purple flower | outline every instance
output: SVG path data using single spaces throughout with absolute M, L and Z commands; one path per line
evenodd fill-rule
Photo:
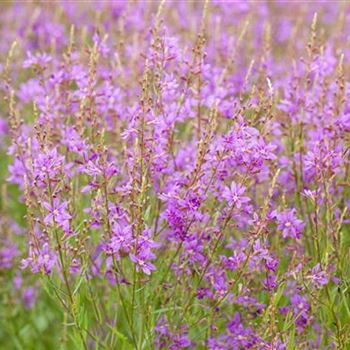
M 35 303 L 37 295 L 37 290 L 33 287 L 28 287 L 23 290 L 22 295 L 23 302 L 26 309 L 31 309 Z
M 2 246 L 3 245 L 0 249 L 0 269 L 3 268 L 8 269 L 12 267 L 15 258 L 19 255 L 19 251 L 17 246 L 15 244 L 8 242 L 2 242 Z
M 296 215 L 296 210 L 294 209 L 290 209 L 279 213 L 275 213 L 278 223 L 278 229 L 283 231 L 282 232 L 282 237 L 285 238 L 289 238 L 287 237 L 299 239 L 301 236 L 302 231 L 304 227 L 304 225 L 303 221 L 297 218 Z
M 105 249 L 107 253 L 115 255 L 119 258 L 119 253 L 128 254 L 131 249 L 133 244 L 133 240 L 132 233 L 130 225 L 126 225 L 122 227 L 120 224 L 115 223 L 112 228 L 112 237 L 106 245 Z
M 249 349 L 264 349 L 266 344 L 263 344 L 261 339 L 251 327 L 246 327 L 242 324 L 240 315 L 237 311 L 233 318 L 227 324 L 227 333 L 222 334 L 217 338 L 210 338 L 208 344 L 210 350 L 216 350 Z
M 226 199 L 229 205 L 233 205 L 237 208 L 239 209 L 240 208 L 242 204 L 250 202 L 250 198 L 243 195 L 246 189 L 245 187 L 238 184 L 236 184 L 233 180 L 230 187 L 225 187 L 222 196 L 225 200 Z
M 7 180 L 12 183 L 17 184 L 22 188 L 24 188 L 24 178 L 27 172 L 26 166 L 22 160 L 18 158 L 15 158 L 12 165 L 9 165 L 8 169 L 10 174 L 10 175 Z
M 129 255 L 132 262 L 133 261 L 136 265 L 136 270 L 138 271 L 142 270 L 145 274 L 150 275 L 152 271 L 156 270 L 156 268 L 153 264 L 146 260 L 150 259 L 149 258 L 149 254 L 143 252 L 142 254 L 138 254 L 137 256 L 133 254 L 131 254 Z
M 52 57 L 51 57 L 45 53 L 33 55 L 32 54 L 29 50 L 27 53 L 27 58 L 23 63 L 23 67 L 26 68 L 36 65 L 43 67 L 47 66 L 47 65 L 52 59 Z
M 92 177 L 105 176 L 107 180 L 111 178 L 113 176 L 118 173 L 118 170 L 114 163 L 115 162 L 104 162 L 99 155 L 95 155 L 94 156 L 90 158 L 87 162 L 79 167 L 80 171 Z
M 188 330 L 186 325 L 181 325 L 177 331 L 173 332 L 170 330 L 167 318 L 163 317 L 158 320 L 156 327 L 154 329 L 156 336 L 155 345 L 156 343 L 156 349 L 163 349 L 180 350 L 191 346 L 191 342 L 188 337 Z
M 212 298 L 214 294 L 213 293 L 209 288 L 198 288 L 197 293 L 197 297 L 200 301 L 201 300 L 205 297 L 210 298 Z
M 265 257 L 265 265 L 268 270 L 272 272 L 276 272 L 277 267 L 279 263 L 279 259 L 274 258 L 270 256 L 266 256 L 268 257 Z
M 293 310 L 293 312 L 296 317 L 296 324 L 298 328 L 299 332 L 302 332 L 305 327 L 306 327 L 310 320 L 310 305 L 304 297 L 297 293 L 296 293 L 292 295 L 291 299 L 291 303 Z
M 46 274 L 50 274 L 52 269 L 56 262 L 56 258 L 50 249 L 48 243 L 44 243 L 40 249 L 31 249 L 29 252 L 29 257 L 22 260 L 22 268 L 26 268 L 31 265 L 31 271 L 34 273 L 38 273 L 42 271 Z
M 67 210 L 68 204 L 67 200 L 61 203 L 60 204 L 58 199 L 54 199 L 52 203 L 52 205 L 48 203 L 44 202 L 43 205 L 49 212 L 47 216 L 45 217 L 44 221 L 46 225 L 54 225 L 54 222 L 66 232 L 69 232 L 69 220 L 71 219 L 71 215 L 70 215 Z
M 270 291 L 274 290 L 277 286 L 277 279 L 275 275 L 270 273 L 268 273 L 264 281 L 263 282 L 264 288 Z
M 197 262 L 202 266 L 205 262 L 205 258 L 203 255 L 203 244 L 198 240 L 194 237 L 191 237 L 191 238 L 185 241 L 184 244 L 184 254 L 189 261 L 189 262 L 193 264 Z
M 316 288 L 320 288 L 324 285 L 325 285 L 329 282 L 329 278 L 326 271 L 322 271 L 319 262 L 318 264 L 314 266 L 311 270 L 309 275 L 307 277 Z
M 0 117 L 0 146 L 3 146 L 1 141 L 3 138 L 8 132 L 8 128 L 7 121 L 4 119 Z
M 151 249 L 156 249 L 160 247 L 162 245 L 159 243 L 154 241 L 151 236 L 151 230 L 147 227 L 145 227 L 145 228 L 139 236 L 138 235 L 137 241 L 138 249 L 142 250 Z
M 57 176 L 63 169 L 64 157 L 58 153 L 56 148 L 55 148 L 38 154 L 34 160 L 33 167 L 33 172 L 35 180 L 39 180 L 43 185 L 47 185 L 48 178 L 51 180 L 57 177 Z
M 256 148 L 258 153 L 263 159 L 268 160 L 275 160 L 276 158 L 275 154 L 273 152 L 277 147 L 271 144 L 265 144 L 265 142 L 261 140 L 257 143 Z
M 205 277 L 211 284 L 214 289 L 220 294 L 224 294 L 228 289 L 228 285 L 226 272 L 223 268 L 214 266 L 212 266 L 207 273 Z
M 74 275 L 78 273 L 79 272 L 81 268 L 81 264 L 79 260 L 75 258 L 73 258 L 70 264 L 69 268 L 70 272 Z
M 243 252 L 237 252 L 235 251 L 232 256 L 227 257 L 225 256 L 221 256 L 222 263 L 224 264 L 225 268 L 229 269 L 230 270 L 235 270 L 240 266 L 241 266 L 244 261 L 246 257 L 245 253 Z

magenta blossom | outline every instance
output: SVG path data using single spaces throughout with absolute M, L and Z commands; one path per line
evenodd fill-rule
M 130 254 L 130 258 L 136 265 L 136 270 L 138 271 L 142 270 L 145 274 L 150 275 L 152 271 L 156 270 L 156 267 L 151 263 L 147 261 L 148 257 L 147 258 L 146 254 L 140 254 L 137 256 L 133 254 Z
M 241 208 L 241 205 L 249 202 L 250 198 L 243 195 L 246 189 L 245 187 L 239 184 L 236 184 L 233 180 L 230 187 L 225 187 L 224 191 L 223 192 L 222 197 L 227 200 L 230 206 L 234 205 L 237 209 Z
M 322 271 L 319 263 L 318 263 L 311 269 L 310 273 L 307 277 L 316 288 L 321 288 L 322 286 L 327 284 L 329 280 L 329 278 L 326 271 Z
M 275 212 L 274 214 L 277 219 L 278 223 L 278 229 L 283 231 L 282 232 L 282 237 L 285 238 L 289 238 L 287 237 L 299 239 L 301 236 L 302 231 L 304 227 L 304 222 L 296 217 L 296 212 L 295 208 L 290 210 L 286 210 L 282 212 L 278 213 Z
M 52 204 L 51 204 L 44 202 L 43 204 L 45 208 L 49 211 L 48 215 L 46 216 L 44 220 L 45 224 L 49 225 L 53 225 L 56 224 L 60 227 L 66 232 L 70 231 L 69 230 L 69 220 L 71 219 L 71 215 L 69 214 L 67 209 L 68 205 L 68 204 L 67 200 L 61 203 L 60 204 L 58 200 L 53 200 Z
M 42 271 L 46 274 L 50 274 L 52 269 L 56 262 L 56 257 L 50 249 L 48 243 L 44 243 L 40 249 L 30 249 L 28 258 L 22 260 L 22 265 L 20 266 L 24 269 L 30 266 L 33 273 L 38 273 Z

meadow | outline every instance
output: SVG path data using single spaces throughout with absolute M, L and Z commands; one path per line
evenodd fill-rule
M 154 350 L 158 349 L 265 350 L 350 349 L 350 15 L 350 3 L 343 1 L 97 1 L 0 1 L 0 350 Z

